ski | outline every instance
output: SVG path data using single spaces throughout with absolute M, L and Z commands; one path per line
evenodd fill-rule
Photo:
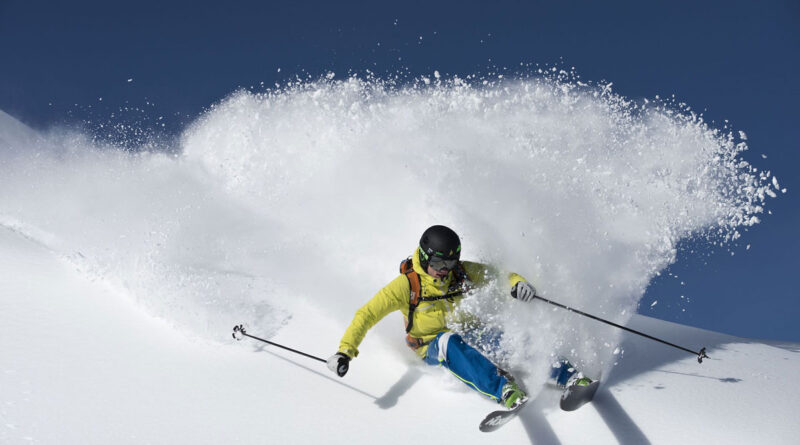
M 488 414 L 479 425 L 479 430 L 483 432 L 491 432 L 500 428 L 518 415 L 521 409 L 527 405 L 528 401 L 527 401 L 510 410 L 500 410 L 494 411 Z
M 586 386 L 572 386 L 564 390 L 560 400 L 560 408 L 564 411 L 575 411 L 592 400 L 601 382 L 597 380 Z M 479 425 L 479 430 L 483 432 L 491 432 L 495 431 L 516 417 L 529 401 L 528 400 L 515 408 L 510 410 L 500 410 L 494 411 L 488 414 Z
M 565 389 L 560 401 L 560 408 L 565 411 L 572 411 L 576 410 L 585 404 L 591 401 L 599 387 L 600 381 L 596 380 L 586 386 L 572 386 Z

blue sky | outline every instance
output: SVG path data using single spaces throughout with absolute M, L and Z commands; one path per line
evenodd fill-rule
M 413 76 L 439 71 L 444 75 L 484 73 L 492 67 L 514 67 L 526 62 L 575 68 L 584 80 L 613 82 L 616 93 L 632 98 L 675 95 L 721 127 L 724 120 L 747 134 L 750 151 L 743 156 L 757 166 L 770 169 L 790 192 L 767 204 L 773 214 L 763 216 L 763 223 L 744 233 L 743 247 L 729 250 L 686 242 L 678 262 L 660 279 L 655 280 L 642 302 L 642 313 L 740 336 L 800 341 L 800 294 L 794 281 L 800 266 L 796 253 L 800 247 L 796 230 L 800 225 L 800 206 L 796 197 L 800 167 L 800 137 L 795 129 L 800 91 L 796 77 L 800 68 L 800 5 L 797 1 L 543 2 L 400 2 L 384 7 L 381 2 L 154 2 L 35 2 L 0 0 L 0 108 L 35 128 L 109 118 L 137 120 L 146 127 L 164 115 L 165 133 L 177 134 L 185 123 L 237 88 L 272 84 L 295 76 L 370 70 L 379 74 L 403 72 Z M 683 294 L 691 303 L 676 304 Z M 127 115 L 118 111 L 125 107 L 134 110 Z

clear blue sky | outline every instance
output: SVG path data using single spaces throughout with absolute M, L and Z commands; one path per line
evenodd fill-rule
M 150 126 L 158 116 L 165 116 L 166 132 L 175 135 L 188 120 L 235 89 L 282 81 L 295 75 L 371 70 L 379 74 L 403 71 L 413 76 L 439 70 L 443 75 L 483 73 L 491 66 L 513 67 L 525 62 L 576 68 L 583 79 L 613 81 L 615 92 L 631 98 L 673 95 L 704 113 L 708 121 L 730 120 L 733 128 L 747 132 L 750 150 L 744 157 L 758 166 L 769 168 L 790 192 L 767 204 L 774 215 L 765 215 L 762 223 L 744 234 L 751 250 L 737 249 L 734 257 L 725 249 L 688 253 L 693 247 L 689 242 L 672 270 L 679 278 L 665 277 L 653 283 L 642 303 L 644 314 L 742 336 L 800 341 L 800 293 L 797 286 L 800 215 L 799 203 L 800 133 L 796 130 L 800 97 L 800 1 L 680 1 L 424 2 L 194 2 L 160 1 L 116 2 L 100 1 L 46 2 L 0 0 L 0 108 L 35 128 L 107 118 L 116 110 L 116 119 L 133 119 Z M 691 304 L 675 305 L 681 294 L 691 298 Z M 126 106 L 137 110 L 126 115 L 117 111 Z

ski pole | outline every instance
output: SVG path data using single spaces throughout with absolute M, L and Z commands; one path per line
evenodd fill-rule
M 327 361 L 321 358 L 296 350 L 273 342 L 253 336 L 247 333 L 243 325 L 241 323 L 240 325 L 234 326 L 232 335 L 235 340 L 240 341 L 244 336 L 269 344 L 304 356 L 327 364 Z
M 595 316 L 570 307 L 535 295 L 533 298 L 538 299 L 550 304 L 587 317 L 610 325 L 621 329 L 644 337 L 661 343 L 690 353 L 697 356 L 698 363 L 702 363 L 703 358 L 709 358 L 706 354 L 706 348 L 704 347 L 699 350 L 701 351 L 695 351 L 666 341 L 641 332 L 618 324 Z

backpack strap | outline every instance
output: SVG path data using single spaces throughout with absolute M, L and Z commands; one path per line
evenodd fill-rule
M 418 273 L 413 268 L 412 258 L 410 257 L 402 261 L 400 265 L 400 273 L 404 274 L 408 280 L 410 286 L 409 303 L 408 320 L 406 324 L 406 333 L 409 333 L 413 326 L 413 316 L 416 308 L 421 300 L 421 280 Z

